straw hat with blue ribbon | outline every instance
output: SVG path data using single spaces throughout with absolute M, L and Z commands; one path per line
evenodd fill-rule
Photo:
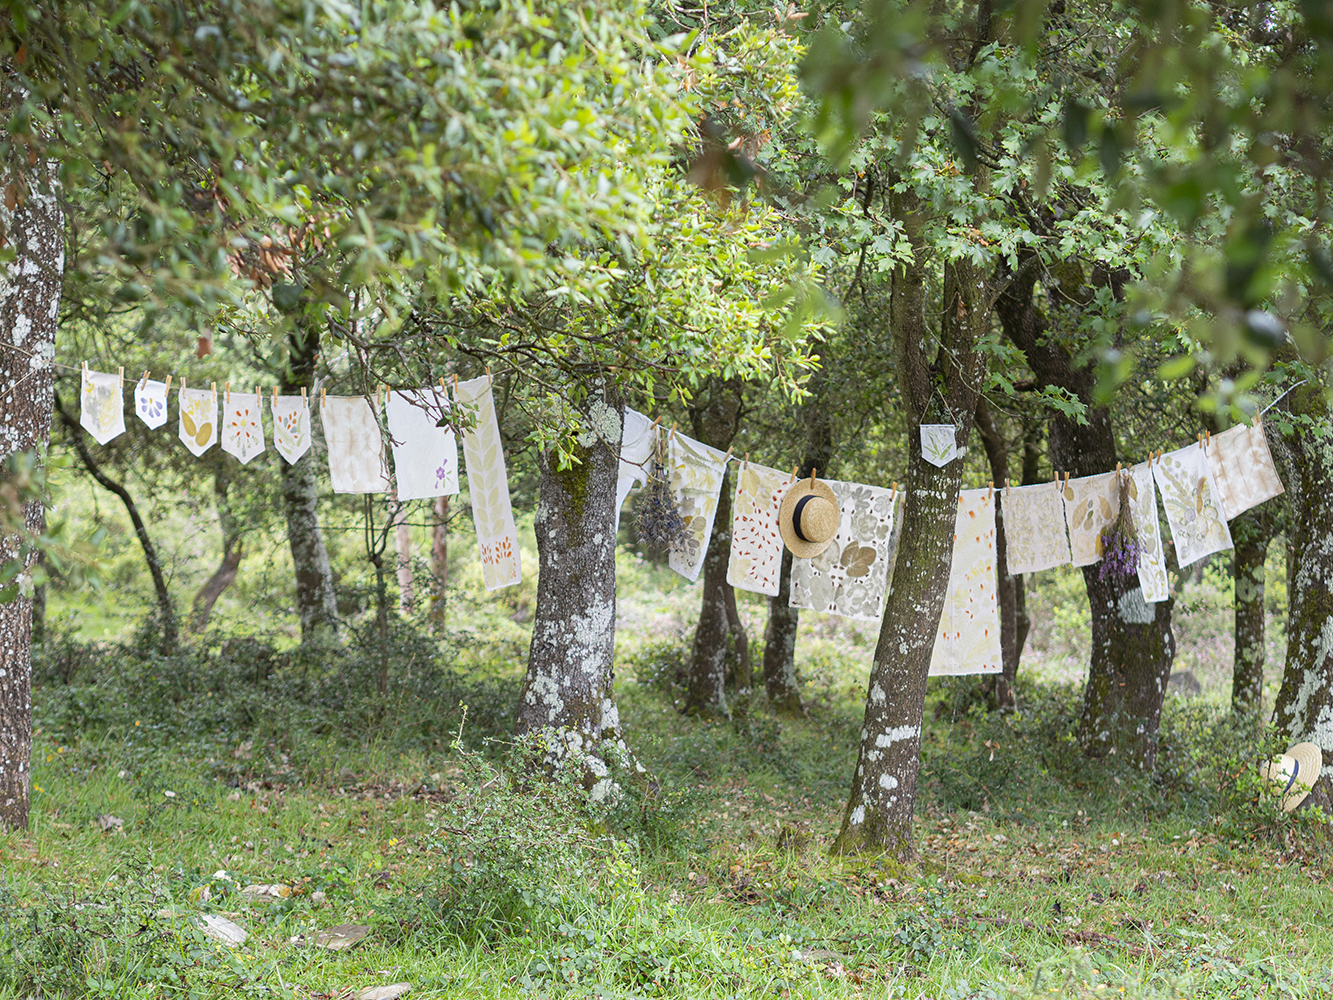
M 1301 742 L 1291 747 L 1280 757 L 1260 765 L 1260 775 L 1281 786 L 1283 812 L 1290 812 L 1299 806 L 1309 794 L 1322 770 L 1322 755 L 1319 746 L 1312 742 Z

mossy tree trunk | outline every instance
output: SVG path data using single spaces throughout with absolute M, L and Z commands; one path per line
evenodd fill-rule
M 1276 532 L 1276 520 L 1272 508 L 1274 500 L 1241 514 L 1229 523 L 1233 541 L 1234 647 L 1231 705 L 1234 713 L 1258 713 L 1261 709 L 1266 656 L 1265 565 L 1269 543 Z
M 912 824 L 920 761 L 921 729 L 928 672 L 948 582 L 963 461 L 957 459 L 940 468 L 925 461 L 921 455 L 919 425 L 924 422 L 955 423 L 958 444 L 966 443 L 985 373 L 985 358 L 977 349 L 978 339 L 990 327 L 991 293 L 979 269 L 968 260 L 945 261 L 939 349 L 932 362 L 925 354 L 925 250 L 922 240 L 923 208 L 911 189 L 891 196 L 894 219 L 901 221 L 915 251 L 914 261 L 894 272 L 891 296 L 891 332 L 897 373 L 909 416 L 910 449 L 900 546 L 870 676 L 857 765 L 840 833 L 833 846 L 833 852 L 885 851 L 903 859 L 914 855 Z
M 49 443 L 54 389 L 52 362 L 65 261 L 64 218 L 57 192 L 56 164 L 40 159 L 33 168 L 24 172 L 11 163 L 0 168 L 0 238 L 14 257 L 10 262 L 0 261 L 0 415 L 0 496 L 6 485 L 2 462 L 13 454 L 30 453 L 43 460 Z M 29 808 L 31 743 L 31 647 L 32 603 L 29 595 L 0 604 L 0 831 L 27 829 Z M 24 502 L 21 513 L 26 532 L 38 534 L 44 523 L 41 501 Z M 20 556 L 17 537 L 0 535 L 0 566 Z M 20 572 L 29 573 L 33 557 L 29 554 Z M 9 103 L 0 98 L 0 111 Z
M 1286 400 L 1293 429 L 1273 451 L 1280 463 L 1289 515 L 1288 535 L 1292 565 L 1287 632 L 1287 653 L 1282 683 L 1276 701 L 1275 724 L 1291 741 L 1311 740 L 1320 746 L 1326 761 L 1333 758 L 1333 494 L 1327 485 L 1333 481 L 1333 422 L 1322 385 L 1310 384 L 1294 390 Z
M 608 393 L 590 398 L 584 424 L 596 430 L 582 436 L 573 448 L 578 463 L 561 470 L 552 452 L 539 455 L 539 503 L 535 521 L 539 568 L 536 609 L 526 677 L 519 699 L 516 732 L 553 731 L 552 752 L 571 755 L 596 772 L 597 748 L 604 739 L 619 739 L 619 720 L 613 692 L 613 656 L 616 612 L 614 499 L 624 412 L 624 401 Z
M 1092 650 L 1079 730 L 1080 741 L 1089 757 L 1123 752 L 1146 768 L 1154 764 L 1161 710 L 1176 648 L 1171 623 L 1173 600 L 1146 604 L 1136 576 L 1112 575 L 1103 580 L 1099 563 L 1083 568 L 1091 616 Z M 1068 390 L 1086 405 L 1085 424 L 1056 413 L 1050 419 L 1050 453 L 1053 466 L 1076 478 L 1103 473 L 1117 466 L 1116 442 L 1108 409 L 1092 406 L 1095 373 L 1090 365 L 1077 365 L 1067 350 L 1049 333 L 1049 319 L 1034 303 L 1037 268 L 1028 260 L 997 300 L 996 309 L 1007 336 L 1024 354 L 1041 384 Z M 1061 294 L 1090 297 L 1090 289 L 1073 283 Z M 1122 285 L 1124 275 L 1097 275 L 1096 282 Z

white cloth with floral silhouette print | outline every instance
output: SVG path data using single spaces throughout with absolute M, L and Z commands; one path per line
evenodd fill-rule
M 957 508 L 954 543 L 948 584 L 929 669 L 930 677 L 1001 672 L 1002 658 L 997 600 L 996 531 L 994 496 L 989 488 L 962 491 Z
M 474 522 L 477 533 L 485 588 L 493 590 L 519 583 L 522 577 L 517 532 L 512 512 L 505 462 L 489 375 L 455 384 L 455 404 L 463 406 L 466 413 L 475 414 L 474 427 L 463 432 L 463 447 Z
M 1067 480 L 1063 485 L 1064 507 L 1073 565 L 1079 567 L 1094 564 L 1103 557 L 1103 532 L 1113 524 L 1119 511 L 1119 490 L 1115 471 L 1103 474 Z
M 1166 600 L 1169 595 L 1169 585 L 1158 519 L 1155 484 L 1150 463 L 1141 463 L 1129 469 L 1130 481 L 1127 489 L 1139 548 L 1137 573 L 1145 603 L 1154 603 Z
M 791 474 L 752 463 L 745 463 L 738 472 L 737 485 L 733 503 L 733 522 L 727 581 L 734 588 L 773 596 L 779 593 L 783 544 L 779 529 L 779 514 L 782 501 L 793 481 Z
M 443 389 L 424 388 L 415 390 L 390 390 L 386 405 L 387 423 L 393 454 L 398 500 L 433 499 L 460 492 L 456 435 L 451 427 L 436 426 L 450 411 L 451 405 Z
M 668 458 L 670 483 L 684 526 L 684 536 L 671 550 L 668 561 L 669 567 L 692 582 L 697 579 L 702 568 L 713 526 L 725 472 L 726 453 L 673 431 L 669 436 Z
M 236 392 L 224 393 L 222 433 L 221 438 L 222 449 L 245 464 L 265 450 L 265 444 L 262 425 L 262 395 L 256 391 L 252 393 Z
M 881 620 L 887 592 L 891 541 L 895 512 L 895 496 L 892 490 L 854 483 L 826 480 L 838 501 L 841 518 L 833 542 L 818 556 L 811 559 L 793 558 L 790 582 L 790 605 L 867 622 Z
M 141 421 L 150 429 L 161 427 L 167 420 L 168 388 L 164 382 L 148 379 L 140 381 L 136 386 L 135 395 L 135 411 Z
M 215 390 L 193 389 L 182 386 L 178 397 L 179 423 L 178 435 L 189 451 L 197 457 L 201 456 L 218 440 L 217 425 L 217 395 Z
M 1037 484 L 1003 489 L 999 508 L 1005 531 L 1007 568 L 1010 575 L 1026 574 L 1072 563 L 1072 557 L 1066 527 L 1062 489 L 1059 483 L 1052 481 Z
M 920 424 L 922 456 L 926 461 L 938 467 L 943 467 L 960 455 L 960 451 L 956 444 L 956 427 L 952 424 Z
M 390 489 L 382 435 L 372 403 L 365 396 L 323 396 L 320 403 L 320 413 L 327 452 L 332 486 L 335 493 L 354 494 L 387 493 Z
M 1182 569 L 1210 554 L 1234 547 L 1218 497 L 1219 493 L 1202 445 L 1197 444 L 1164 454 L 1153 465 L 1153 473 L 1160 492 L 1169 528 L 1175 545 L 1177 564 Z
M 1263 502 L 1284 492 L 1284 487 L 1279 477 L 1261 423 L 1250 426 L 1240 424 L 1212 437 L 1205 447 L 1215 484 L 1223 518 L 1228 521 Z
M 270 407 L 273 420 L 273 438 L 275 448 L 289 464 L 294 464 L 311 448 L 311 433 L 310 412 L 307 398 L 303 396 L 288 395 L 271 397 Z
M 649 468 L 656 437 L 656 427 L 646 415 L 626 407 L 624 419 L 616 488 L 616 531 L 619 527 L 621 510 L 630 492 L 636 484 L 647 485 Z
M 121 375 L 98 372 L 83 368 L 81 382 L 81 404 L 80 425 L 102 446 L 125 431 Z

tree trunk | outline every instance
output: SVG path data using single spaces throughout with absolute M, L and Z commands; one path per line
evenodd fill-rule
M 1291 741 L 1310 740 L 1318 744 L 1326 760 L 1333 760 L 1333 603 L 1333 494 L 1327 487 L 1333 479 L 1333 423 L 1322 385 L 1310 384 L 1294 390 L 1287 399 L 1295 430 L 1278 442 L 1269 434 L 1275 458 L 1280 461 L 1289 513 L 1288 533 L 1292 583 L 1289 595 L 1286 665 L 1275 708 L 1275 724 Z
M 978 401 L 976 412 L 977 430 L 988 458 L 996 502 L 996 547 L 997 596 L 1002 656 L 1002 673 L 995 678 L 994 689 L 995 706 L 1002 710 L 1016 709 L 1015 682 L 1022 647 L 1019 632 L 1019 609 L 1023 602 L 1023 580 L 1021 575 L 1015 576 L 1008 572 L 1006 543 L 1003 516 L 1003 487 L 1008 475 L 1008 446 L 1002 434 L 994 425 L 985 397 Z
M 223 559 L 218 568 L 199 590 L 194 599 L 192 610 L 192 631 L 201 632 L 206 628 L 216 601 L 235 580 L 244 552 L 241 526 L 231 507 L 228 495 L 230 485 L 224 464 L 220 464 L 214 476 L 215 498 L 223 544 Z
M 833 846 L 833 852 L 885 851 L 903 860 L 915 855 L 912 826 L 920 762 L 921 731 L 928 672 L 949 579 L 958 496 L 964 462 L 956 459 L 939 468 L 922 459 L 919 427 L 922 422 L 955 422 L 957 443 L 966 443 L 985 373 L 986 356 L 976 350 L 977 340 L 990 328 L 992 295 L 978 268 L 968 260 L 945 261 L 940 347 L 933 364 L 924 355 L 925 274 L 922 209 L 913 190 L 892 195 L 894 217 L 901 221 L 914 249 L 914 261 L 894 274 L 890 308 L 895 367 L 909 415 L 909 460 L 900 545 L 869 681 L 858 760 L 840 833 Z
M 539 457 L 540 497 L 535 522 L 539 561 L 536 611 L 526 677 L 519 700 L 515 730 L 520 734 L 549 729 L 559 730 L 560 743 L 552 752 L 576 757 L 591 774 L 598 775 L 597 747 L 604 739 L 619 739 L 619 718 L 613 694 L 613 659 L 616 607 L 615 576 L 615 494 L 624 408 L 623 400 L 609 394 L 589 400 L 589 410 L 596 418 L 585 420 L 585 427 L 602 428 L 614 423 L 614 434 L 574 443 L 573 454 L 578 463 L 565 470 L 558 468 L 555 454 L 546 451 Z
M 400 610 L 404 615 L 411 615 L 415 602 L 412 557 L 412 547 L 411 530 L 406 521 L 407 509 L 405 504 L 399 504 L 395 514 L 395 536 L 397 581 L 399 588 Z
M 63 215 L 56 191 L 56 164 L 41 161 L 25 175 L 7 163 L 0 171 L 0 236 L 15 258 L 11 263 L 0 262 L 0 493 L 6 487 L 3 460 L 23 452 L 43 461 L 49 443 L 53 397 L 52 361 L 64 267 Z M 12 601 L 0 604 L 0 830 L 25 830 L 28 825 L 31 747 L 31 646 L 32 604 L 30 596 L 22 593 Z M 42 502 L 32 499 L 22 505 L 24 529 L 35 537 L 43 526 Z M 19 537 L 0 535 L 0 566 L 20 558 Z M 20 572 L 28 573 L 32 558 L 29 554 Z M 9 102 L 0 100 L 1 111 Z
M 336 596 L 328 553 L 322 538 L 318 517 L 318 460 L 313 447 L 292 465 L 280 458 L 283 497 L 289 543 L 295 572 L 296 594 L 303 643 L 336 642 L 339 633 Z M 296 330 L 288 336 L 289 366 L 279 375 L 283 394 L 299 394 L 303 387 L 313 397 L 315 364 L 319 351 L 319 331 L 313 326 Z
M 104 473 L 93 457 L 84 438 L 84 432 L 79 423 L 63 406 L 58 393 L 54 397 L 56 409 L 69 432 L 71 440 L 86 470 L 102 487 L 118 497 L 127 510 L 144 554 L 154 586 L 161 629 L 158 645 L 159 653 L 167 655 L 176 651 L 178 637 L 175 610 L 157 554 L 137 505 L 124 485 L 113 480 Z
M 1233 678 L 1231 704 L 1233 713 L 1258 713 L 1261 709 L 1266 656 L 1265 563 L 1269 543 L 1275 533 L 1275 523 L 1270 504 L 1265 503 L 1256 509 L 1242 513 L 1229 523 L 1235 548 L 1233 554 L 1234 631 Z
M 430 610 L 430 620 L 441 625 L 445 624 L 447 608 L 449 498 L 444 496 L 436 498 L 434 508 L 435 520 L 432 537 L 432 566 L 435 585 L 435 593 Z

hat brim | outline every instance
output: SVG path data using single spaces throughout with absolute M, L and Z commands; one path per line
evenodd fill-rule
M 1302 742 L 1290 747 L 1281 757 L 1295 760 L 1299 768 L 1290 789 L 1282 796 L 1281 807 L 1284 812 L 1293 812 L 1308 797 L 1322 770 L 1322 753 L 1318 745 L 1311 742 Z M 1270 762 L 1261 769 L 1261 774 L 1278 783 L 1283 783 L 1286 778 L 1281 768 L 1279 759 Z
M 816 557 L 824 552 L 833 542 L 836 532 L 823 542 L 814 542 L 803 540 L 796 534 L 793 524 L 793 516 L 796 505 L 802 497 L 813 494 L 826 499 L 836 510 L 840 509 L 836 496 L 832 490 L 824 481 L 816 480 L 812 484 L 809 479 L 802 479 L 793 485 L 784 496 L 779 512 L 779 530 L 784 543 L 795 557 L 808 559 Z

